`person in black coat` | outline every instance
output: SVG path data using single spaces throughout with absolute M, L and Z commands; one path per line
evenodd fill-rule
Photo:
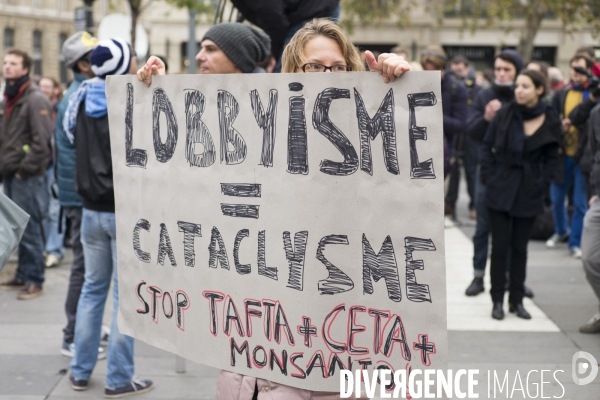
M 489 213 L 492 236 L 491 276 L 492 283 L 491 296 L 494 303 L 492 317 L 500 320 L 504 318 L 504 312 L 502 307 L 506 281 L 507 256 L 510 248 L 510 281 L 509 312 L 516 312 L 518 317 L 526 319 L 532 318 L 522 305 L 526 272 L 528 241 L 536 216 L 544 212 L 543 193 L 548 189 L 558 162 L 558 151 L 561 138 L 561 122 L 558 114 L 543 101 L 546 89 L 546 79 L 536 71 L 524 70 L 517 77 L 515 89 L 515 99 L 502 107 L 492 121 L 485 135 L 480 149 L 481 179 L 487 186 L 485 201 Z

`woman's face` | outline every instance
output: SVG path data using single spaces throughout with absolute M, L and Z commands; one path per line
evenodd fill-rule
M 306 63 L 312 63 L 321 64 L 326 66 L 347 65 L 347 63 L 337 42 L 330 38 L 322 36 L 316 36 L 307 42 L 304 47 L 304 58 L 306 59 Z M 303 72 L 301 66 L 298 66 L 295 72 Z
M 518 104 L 528 107 L 533 107 L 538 103 L 539 99 L 543 92 L 543 87 L 536 88 L 532 80 L 529 76 L 523 75 L 519 75 L 516 80 L 515 93 L 515 98 Z

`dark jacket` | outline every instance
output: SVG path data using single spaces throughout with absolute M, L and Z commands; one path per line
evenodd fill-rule
M 6 105 L 2 103 L 0 110 L 0 174 L 7 177 L 19 173 L 23 179 L 33 176 L 44 175 L 49 164 L 50 158 L 50 140 L 53 127 L 52 116 L 52 106 L 49 100 L 39 89 L 37 85 L 31 83 L 14 105 L 8 119 L 5 118 Z
M 279 58 L 285 44 L 284 41 L 286 37 L 288 30 L 292 25 L 330 14 L 339 5 L 339 0 L 231 0 L 235 7 L 240 11 L 244 18 L 265 31 L 271 39 L 271 51 L 275 58 Z
M 71 95 L 75 93 L 81 84 L 86 78 L 79 73 L 75 73 L 75 78 L 69 87 L 62 101 L 58 104 L 56 122 L 54 131 L 57 154 L 56 169 L 58 188 L 59 188 L 58 195 L 60 205 L 64 207 L 82 207 L 82 200 L 80 195 L 76 192 L 75 187 L 76 151 L 75 146 L 67 137 L 63 127 L 63 120 L 68 103 Z
M 511 92 L 510 95 L 501 95 L 493 86 L 490 88 L 480 90 L 476 96 L 472 107 L 470 107 L 467 123 L 467 134 L 470 138 L 478 143 L 481 143 L 489 126 L 489 122 L 484 119 L 485 109 L 488 103 L 496 98 L 503 104 L 505 104 L 514 98 L 514 92 Z
M 83 206 L 89 210 L 104 212 L 115 212 L 113 176 L 108 117 L 94 118 L 87 115 L 85 109 L 85 100 L 80 105 L 75 129 L 76 161 L 76 189 L 83 199 Z
M 522 155 L 522 163 L 518 165 L 512 161 L 510 150 L 500 151 L 495 148 L 495 141 L 499 125 L 498 121 L 508 118 L 513 119 L 509 109 L 516 103 L 510 102 L 501 108 L 492 121 L 480 147 L 481 179 L 486 185 L 486 205 L 492 210 L 507 212 L 516 217 L 534 217 L 544 212 L 543 196 L 549 186 L 556 168 L 561 130 L 561 122 L 559 116 L 551 109 L 547 110 L 544 123 L 536 133 L 526 138 Z
M 592 156 L 592 165 L 590 177 L 590 195 L 600 195 L 600 105 L 597 105 L 592 111 L 588 122 L 589 126 L 589 134 L 588 138 Z
M 468 114 L 468 92 L 464 84 L 453 77 L 450 73 L 446 72 L 441 82 L 442 103 L 443 111 L 443 122 L 444 134 L 448 139 L 451 144 L 455 137 L 464 132 Z

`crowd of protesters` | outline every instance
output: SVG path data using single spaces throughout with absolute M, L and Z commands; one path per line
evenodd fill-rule
M 570 81 L 565 83 L 558 69 L 536 60 L 526 65 L 517 51 L 505 49 L 495 57 L 492 74 L 479 73 L 465 56 L 449 58 L 442 47 L 428 46 L 417 61 L 411 61 L 406 50 L 398 46 L 389 53 L 359 52 L 337 24 L 328 19 L 310 19 L 310 13 L 287 16 L 287 24 L 275 27 L 268 24 L 280 17 L 259 15 L 259 2 L 234 2 L 251 22 L 265 31 L 240 22 L 214 25 L 203 37 L 197 59 L 202 74 L 266 73 L 280 70 L 287 73 L 378 71 L 387 84 L 410 70 L 440 70 L 443 114 L 444 170 L 446 179 L 445 214 L 455 219 L 462 167 L 467 185 L 469 215 L 476 223 L 473 264 L 474 278 L 465 292 L 468 297 L 484 292 L 483 281 L 491 235 L 491 275 L 492 318 L 504 319 L 503 300 L 505 291 L 509 291 L 509 311 L 524 319 L 531 319 L 521 300 L 534 294 L 526 285 L 527 245 L 538 220 L 549 213 L 555 230 L 547 235 L 547 248 L 560 248 L 565 241 L 572 256 L 582 259 L 589 282 L 600 299 L 600 106 L 596 106 L 599 90 L 590 84 L 600 69 L 590 48 L 579 49 L 570 61 Z M 78 32 L 65 41 L 61 55 L 74 77 L 65 92 L 58 81 L 52 77 L 30 78 L 31 57 L 19 49 L 9 49 L 4 56 L 3 71 L 5 82 L 4 99 L 0 113 L 0 172 L 5 193 L 31 216 L 19 247 L 18 270 L 13 278 L 0 284 L 0 290 L 18 290 L 17 299 L 27 300 L 42 296 L 45 269 L 59 266 L 64 254 L 64 245 L 68 241 L 74 253 L 65 305 L 66 320 L 61 353 L 72 358 L 69 382 L 73 390 L 86 390 L 97 359 L 108 358 L 104 396 L 111 399 L 151 391 L 154 382 L 134 376 L 134 340 L 120 333 L 117 325 L 118 293 L 115 209 L 105 83 L 106 76 L 137 73 L 138 79 L 150 87 L 152 76 L 167 74 L 166 61 L 153 55 L 138 69 L 134 50 L 121 38 L 99 41 L 87 32 Z M 224 371 L 217 382 L 217 398 L 250 400 L 268 387 L 273 398 L 339 398 L 339 394 L 310 392 Z M 335 19 L 339 14 L 338 1 L 320 2 L 319 16 Z M 114 304 L 110 328 L 102 325 L 105 303 L 112 284 Z M 580 328 L 581 332 L 600 333 L 600 312 Z

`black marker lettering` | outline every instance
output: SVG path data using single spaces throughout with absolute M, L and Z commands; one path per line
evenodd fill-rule
M 257 90 L 252 90 L 250 94 L 252 109 L 256 120 L 260 128 L 263 129 L 263 142 L 260 165 L 267 167 L 273 167 L 273 150 L 275 142 L 275 133 L 278 96 L 277 90 L 273 89 L 269 93 L 269 105 L 266 113 L 265 113 Z
M 348 89 L 328 88 L 318 94 L 316 99 L 313 114 L 313 127 L 329 140 L 344 157 L 344 162 L 337 162 L 325 159 L 321 163 L 320 168 L 321 172 L 331 175 L 342 176 L 349 175 L 355 172 L 358 168 L 358 156 L 353 146 L 346 136 L 333 124 L 328 115 L 331 102 L 336 99 L 345 98 L 350 98 L 350 93 Z
M 125 131 L 126 161 L 126 165 L 132 167 L 140 167 L 145 168 L 147 161 L 147 154 L 146 150 L 138 149 L 134 149 L 132 144 L 133 138 L 133 119 L 134 97 L 134 91 L 132 83 L 126 84 L 127 90 L 126 110 L 125 121 Z
M 164 90 L 160 88 L 156 88 L 153 93 L 153 99 L 152 103 L 153 107 L 152 111 L 153 125 L 153 140 L 156 157 L 159 162 L 164 163 L 170 160 L 173 155 L 177 143 L 178 135 L 178 125 L 172 105 Z M 165 113 L 167 132 L 167 138 L 164 144 L 161 142 L 160 131 L 160 116 L 161 112 Z
M 234 245 L 233 254 L 235 267 L 237 272 L 242 275 L 251 273 L 251 264 L 245 264 L 241 265 L 239 262 L 239 250 L 242 239 L 249 236 L 249 229 L 243 229 L 238 232 L 234 241 Z
M 149 232 L 151 225 L 148 221 L 144 219 L 140 219 L 137 223 L 133 231 L 133 245 L 134 251 L 138 259 L 143 262 L 149 263 L 151 259 L 150 253 L 141 250 L 139 233 L 141 229 L 143 229 Z
M 429 285 L 417 283 L 415 270 L 424 270 L 424 264 L 423 260 L 413 260 L 413 251 L 435 251 L 436 247 L 431 239 L 424 239 L 412 237 L 405 237 L 406 261 L 406 276 L 407 298 L 414 302 L 432 302 L 429 287 Z
M 179 232 L 184 232 L 184 253 L 185 265 L 189 267 L 194 267 L 195 263 L 194 237 L 201 237 L 201 225 L 182 221 L 178 221 Z
M 275 267 L 267 267 L 266 262 L 266 251 L 265 247 L 266 245 L 265 230 L 259 231 L 258 238 L 258 254 L 257 258 L 258 270 L 258 274 L 274 280 L 278 280 L 278 275 L 277 277 L 278 269 Z
M 429 107 L 435 105 L 437 100 L 433 92 L 426 93 L 422 93 L 408 94 L 409 110 L 409 140 L 411 164 L 410 176 L 414 179 L 435 179 L 435 173 L 433 167 L 433 163 L 432 159 L 421 162 L 419 160 L 416 145 L 416 140 L 427 140 L 427 128 L 418 126 L 417 127 L 415 107 Z
M 169 235 L 165 224 L 161 223 L 160 226 L 161 227 L 159 244 L 158 253 L 157 260 L 158 258 L 158 264 L 164 265 L 165 255 L 168 255 L 170 261 L 172 266 L 175 267 L 177 266 Z
M 247 364 L 247 368 L 251 368 L 250 354 L 249 351 L 248 346 L 248 342 L 247 340 L 243 342 L 241 347 L 238 347 L 236 343 L 234 338 L 233 337 L 230 339 L 231 345 L 231 366 L 235 366 L 236 365 L 235 354 L 236 352 L 241 356 L 244 351 L 246 354 Z
M 212 137 L 207 127 L 201 119 L 205 108 L 205 98 L 203 94 L 197 90 L 185 89 L 185 96 L 186 128 L 186 146 L 185 155 L 187 160 L 191 166 L 202 167 L 207 167 L 213 164 L 216 159 L 216 151 Z M 195 144 L 201 144 L 203 147 L 203 153 L 196 154 Z
M 372 176 L 371 140 L 375 140 L 380 131 L 382 136 L 384 160 L 386 168 L 391 174 L 398 175 L 399 171 L 396 140 L 396 134 L 394 120 L 394 103 L 393 90 L 390 89 L 381 104 L 374 117 L 370 119 L 362 98 L 355 87 L 354 91 L 360 137 L 361 169 Z
M 303 290 L 303 285 L 304 263 L 307 243 L 308 231 L 302 231 L 295 233 L 294 244 L 292 247 L 290 236 L 290 232 L 287 231 L 283 233 L 284 247 L 289 267 L 289 275 L 287 287 L 301 291 Z
M 288 145 L 287 172 L 294 174 L 308 174 L 309 168 L 308 161 L 307 133 L 305 111 L 305 99 L 300 96 L 294 96 L 289 99 Z
M 348 245 L 349 243 L 346 235 L 330 235 L 322 238 L 319 243 L 317 251 L 317 259 L 325 265 L 329 273 L 328 278 L 318 281 L 318 290 L 323 295 L 331 295 L 348 291 L 353 289 L 354 285 L 352 280 L 342 271 L 327 260 L 323 254 L 323 250 L 327 244 L 341 244 Z
M 221 142 L 220 147 L 221 162 L 225 161 L 227 165 L 242 163 L 245 159 L 247 152 L 247 147 L 245 141 L 238 131 L 233 126 L 233 122 L 236 118 L 239 112 L 239 105 L 236 99 L 228 92 L 224 90 L 218 90 L 217 103 L 219 119 L 220 133 L 220 138 Z M 232 150 L 228 150 L 228 146 L 232 146 Z
M 390 236 L 386 237 L 378 254 L 376 255 L 364 233 L 362 242 L 363 254 L 363 294 L 373 294 L 373 286 L 371 276 L 376 283 L 383 277 L 385 281 L 389 298 L 393 301 L 400 302 L 402 297 L 397 264 L 392 242 Z
M 216 227 L 213 227 L 211 233 L 211 241 L 209 247 L 209 268 L 217 268 L 217 264 L 221 263 L 221 268 L 228 269 L 229 271 L 229 263 L 227 254 L 224 242 L 221 235 L 219 231 Z M 219 250 L 215 250 L 218 244 Z

